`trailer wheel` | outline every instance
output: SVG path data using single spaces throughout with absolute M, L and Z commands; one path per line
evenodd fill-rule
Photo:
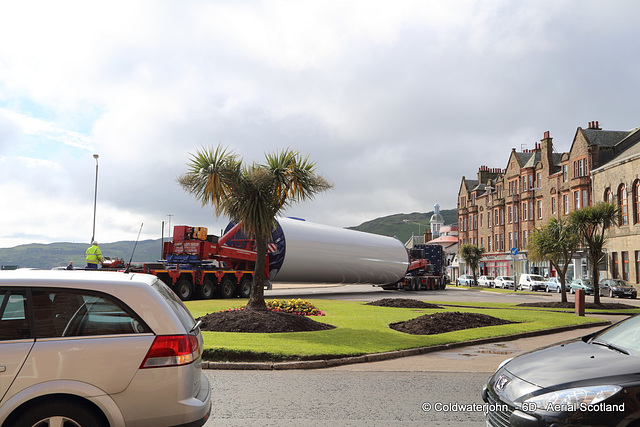
M 202 284 L 199 288 L 199 294 L 202 299 L 212 299 L 215 293 L 215 283 L 210 279 L 205 279 Z
M 177 295 L 179 296 L 181 300 L 186 301 L 191 300 L 193 293 L 193 286 L 191 282 L 186 278 L 182 277 L 176 283 L 175 287 Z
M 251 291 L 252 284 L 252 280 L 246 277 L 244 277 L 240 282 L 238 286 L 237 292 L 239 297 L 242 298 L 249 298 Z
M 219 286 L 219 289 L 221 298 L 230 298 L 234 296 L 235 286 L 234 280 L 228 277 L 224 277 L 221 282 Z

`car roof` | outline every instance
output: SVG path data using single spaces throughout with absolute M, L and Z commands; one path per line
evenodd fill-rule
M 0 272 L 0 286 L 9 286 L 13 285 L 18 286 L 32 286 L 79 287 L 89 289 L 94 287 L 102 289 L 106 285 L 125 284 L 129 286 L 135 283 L 145 283 L 149 285 L 155 280 L 154 276 L 136 273 L 113 272 L 80 270 L 5 270 Z

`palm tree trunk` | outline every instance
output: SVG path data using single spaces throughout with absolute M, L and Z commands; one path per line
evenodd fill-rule
M 265 261 L 267 246 L 267 242 L 265 238 L 256 236 L 255 242 L 256 246 L 256 261 L 254 275 L 250 294 L 248 302 L 246 306 L 246 310 L 261 311 L 267 311 L 264 295 L 264 285 L 266 261 Z
M 593 259 L 591 260 L 592 264 L 592 278 L 594 290 L 594 304 L 600 304 L 599 285 L 599 270 L 598 261 L 597 259 Z

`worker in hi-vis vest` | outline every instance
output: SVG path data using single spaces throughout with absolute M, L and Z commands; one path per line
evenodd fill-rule
M 85 254 L 87 263 L 86 268 L 91 269 L 97 269 L 99 263 L 102 263 L 103 259 L 102 254 L 97 242 L 93 241 L 91 246 L 86 250 Z

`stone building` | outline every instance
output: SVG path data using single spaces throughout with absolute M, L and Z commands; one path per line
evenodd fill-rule
M 505 169 L 480 166 L 476 179 L 470 180 L 463 176 L 458 195 L 459 245 L 469 243 L 484 247 L 486 252 L 481 265 L 483 274 L 513 276 L 531 272 L 555 276 L 548 263 L 532 263 L 527 258 L 526 247 L 533 229 L 542 227 L 550 218 L 566 218 L 572 211 L 591 204 L 594 200 L 591 182 L 591 171 L 602 166 L 613 159 L 621 149 L 619 145 L 635 131 L 604 131 L 597 122 L 590 122 L 586 130 L 578 126 L 569 151 L 562 153 L 556 152 L 549 132 L 545 132 L 542 140 L 531 149 L 520 151 L 512 148 Z M 580 254 L 570 268 L 569 276 L 578 278 L 588 276 L 587 258 Z
M 608 162 L 592 171 L 594 202 L 605 201 L 616 203 L 620 206 L 622 213 L 622 220 L 618 226 L 611 227 L 608 231 L 606 247 L 607 255 L 607 277 L 623 279 L 633 284 L 640 284 L 640 127 L 628 133 L 625 138 L 613 146 L 607 155 L 611 157 Z

